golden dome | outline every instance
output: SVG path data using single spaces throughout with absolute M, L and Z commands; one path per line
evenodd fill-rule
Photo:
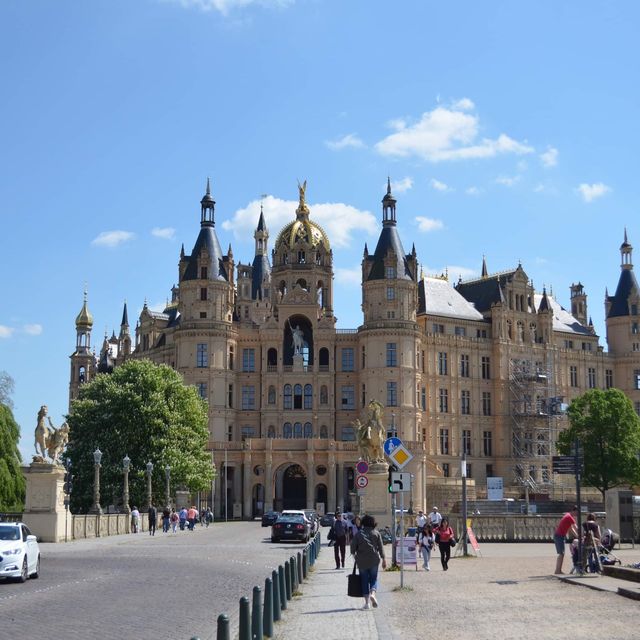
M 91 313 L 88 309 L 87 305 L 86 292 L 85 295 L 83 306 L 75 321 L 77 327 L 81 327 L 79 326 L 90 328 L 93 326 L 93 317 Z

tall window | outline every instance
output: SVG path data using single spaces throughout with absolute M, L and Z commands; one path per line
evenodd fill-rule
M 421 387 L 421 405 L 422 411 L 426 411 L 427 409 L 426 388 L 427 387 Z
M 394 381 L 387 381 L 387 406 L 397 406 L 397 383 Z
M 293 433 L 292 424 L 288 422 L 283 424 L 283 438 L 288 439 L 292 438 Z
M 271 385 L 268 389 L 268 395 L 267 400 L 268 404 L 272 405 L 276 403 L 276 393 L 275 386 Z
M 301 384 L 295 384 L 293 391 L 294 391 L 293 396 L 293 409 L 302 409 L 303 403 L 303 389 Z
M 595 388 L 596 386 L 596 372 L 595 368 L 588 367 L 588 388 Z
M 313 437 L 312 427 L 311 423 L 308 422 L 304 424 L 304 438 L 309 439 Z
M 439 413 L 448 413 L 449 410 L 448 405 L 448 390 L 441 388 L 439 391 Z
M 366 385 L 362 383 L 361 396 L 361 406 L 363 409 L 366 405 Z
M 433 323 L 432 327 L 432 331 L 433 333 L 437 333 L 444 334 L 445 330 L 445 328 L 443 324 Z
M 207 289 L 206 287 L 202 287 L 201 289 L 200 287 L 200 300 L 202 301 L 206 301 L 207 299 Z
M 454 329 L 454 335 L 463 337 L 466 336 L 466 328 L 461 326 L 455 326 Z
M 322 385 L 320 389 L 320 405 L 324 405 L 328 404 L 328 389 L 326 385 Z
M 462 444 L 463 452 L 467 455 L 471 455 L 471 430 L 462 430 Z
M 283 406 L 285 410 L 292 409 L 293 407 L 293 401 L 292 386 L 289 384 L 285 384 L 283 392 Z
M 354 348 L 342 348 L 342 371 L 349 372 L 354 371 Z
M 395 288 L 390 286 L 386 288 L 386 296 L 388 301 L 391 301 L 395 299 Z
M 343 385 L 341 388 L 341 408 L 347 410 L 351 410 L 355 409 L 355 391 L 353 385 Z
M 361 367 L 363 370 L 366 366 L 366 350 L 365 346 L 362 346 L 361 351 Z
M 341 430 L 341 437 L 342 441 L 355 441 L 356 437 L 354 428 L 351 426 L 343 426 Z
M 461 390 L 461 415 L 470 415 L 471 411 L 470 402 L 470 390 Z
M 208 358 L 207 343 L 197 343 L 197 368 L 203 368 L 208 367 Z
M 298 422 L 294 423 L 294 438 L 298 438 L 296 439 L 302 438 L 302 423 Z
M 228 387 L 228 406 L 229 408 L 233 408 L 233 393 L 234 389 L 233 388 L 233 384 L 229 384 Z
M 308 384 L 304 386 L 304 409 L 308 410 L 313 408 L 313 402 L 312 385 Z
M 483 379 L 491 379 L 490 368 L 490 356 L 482 356 L 481 361 L 481 374 Z
M 491 416 L 491 392 L 482 392 L 482 411 L 484 416 Z
M 439 352 L 438 357 L 438 375 L 448 375 L 448 358 L 446 352 Z
M 385 270 L 387 279 L 395 279 L 396 277 L 396 268 L 393 266 L 387 266 Z
M 442 464 L 443 476 L 446 477 L 450 477 L 450 467 L 449 463 L 444 463 Z
M 230 346 L 229 348 L 228 361 L 229 365 L 229 369 L 232 370 L 234 369 L 234 346 Z
M 444 455 L 449 454 L 449 429 L 440 429 L 439 436 L 440 454 Z
M 386 367 L 397 367 L 397 343 L 386 343 Z
M 203 399 L 207 400 L 207 383 L 201 382 L 200 382 L 196 384 L 199 396 Z
M 484 456 L 491 457 L 492 455 L 492 431 L 483 431 L 483 452 Z
M 605 369 L 605 387 L 608 389 L 613 387 L 613 370 L 609 369 Z
M 255 410 L 255 385 L 242 385 L 242 410 Z
M 249 425 L 246 425 L 241 427 L 241 440 L 244 441 L 251 438 L 255 437 L 255 431 L 254 427 Z
M 640 402 L 636 401 L 634 404 L 634 407 L 636 412 L 640 417 Z
M 572 365 L 571 367 L 570 365 L 570 386 L 573 387 L 578 387 L 578 379 L 577 366 Z
M 470 377 L 469 355 L 465 354 L 461 354 L 460 359 L 460 377 L 464 377 L 466 378 Z
M 242 372 L 251 372 L 255 371 L 255 350 L 252 348 L 244 348 L 242 355 Z

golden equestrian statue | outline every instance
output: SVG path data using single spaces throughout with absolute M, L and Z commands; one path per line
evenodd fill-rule
M 51 460 L 53 464 L 60 464 L 59 457 L 68 442 L 69 436 L 69 425 L 65 421 L 58 430 L 56 429 L 48 415 L 48 406 L 42 405 L 38 413 L 37 424 L 35 431 L 35 446 L 36 454 L 33 458 L 33 462 L 46 462 L 47 455 Z
M 384 452 L 383 447 L 386 436 L 386 431 L 383 425 L 382 416 L 384 407 L 381 403 L 375 400 L 371 400 L 367 405 L 368 413 L 367 420 L 363 423 L 357 420 L 354 423 L 359 450 L 361 458 L 369 463 L 384 462 Z

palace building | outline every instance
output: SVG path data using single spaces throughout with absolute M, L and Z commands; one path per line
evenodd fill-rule
M 629 396 L 640 413 L 640 292 L 632 267 L 632 249 L 626 233 L 621 248 L 621 272 L 614 296 L 605 295 L 607 352 L 600 344 L 588 316 L 587 297 L 582 283 L 570 285 L 571 310 L 565 310 L 548 291 L 536 292 L 523 267 L 490 274 L 484 258 L 481 277 L 452 285 L 446 276 L 428 277 L 420 273 L 415 247 L 406 253 L 396 225 L 396 202 L 389 184 L 382 200 L 382 229 L 373 253 L 365 244 L 362 260 L 362 325 L 352 329 L 336 329 L 333 302 L 334 278 L 330 238 L 313 219 L 302 184 L 295 219 L 278 232 L 270 252 L 268 222 L 261 213 L 254 232 L 255 252 L 251 264 L 236 263 L 230 246 L 224 254 L 215 230 L 215 203 L 208 184 L 200 208 L 200 230 L 190 254 L 181 250 L 177 285 L 172 288 L 170 302 L 161 313 L 144 306 L 131 336 L 125 303 L 119 335 L 106 336 L 98 357 L 91 350 L 92 317 L 86 299 L 76 320 L 76 350 L 71 356 L 70 400 L 98 372 L 108 372 L 128 358 L 145 358 L 174 367 L 208 401 L 211 458 L 218 472 L 212 497 L 216 514 L 248 518 L 273 508 L 351 509 L 356 507 L 355 466 L 359 457 L 353 425 L 373 398 L 384 405 L 387 428 L 398 435 L 415 456 L 407 468 L 414 478 L 410 505 L 417 509 L 457 499 L 463 454 L 467 460 L 467 475 L 478 498 L 485 494 L 487 477 L 503 477 L 506 495 L 543 494 L 554 496 L 571 478 L 552 474 L 551 460 L 558 432 L 566 427 L 566 404 L 589 388 L 618 387 Z

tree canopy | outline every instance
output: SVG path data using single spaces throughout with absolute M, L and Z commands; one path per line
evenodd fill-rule
M 24 505 L 25 489 L 26 484 L 24 476 L 21 470 L 21 457 L 18 447 L 20 436 L 20 430 L 11 410 L 6 404 L 0 404 L 0 511 L 22 511 Z
M 611 388 L 606 390 L 592 389 L 572 401 L 568 411 L 570 427 L 560 434 L 557 445 L 558 451 L 563 455 L 570 455 L 573 442 L 578 438 L 584 452 L 584 467 L 583 478 L 585 482 L 601 491 L 603 497 L 606 490 L 625 484 L 632 484 L 640 482 L 640 420 L 629 398 L 621 390 Z
M 66 455 L 71 459 L 74 478 L 71 507 L 75 511 L 88 511 L 93 503 L 94 463 L 93 453 L 98 447 L 102 452 L 100 479 L 101 506 L 122 504 L 123 488 L 123 457 L 128 456 L 131 461 L 129 476 L 130 504 L 141 507 L 146 504 L 146 462 L 153 462 L 152 484 L 154 504 L 163 504 L 165 492 L 165 466 L 170 465 L 171 491 L 173 495 L 178 487 L 194 492 L 209 489 L 214 475 L 210 454 L 205 449 L 208 438 L 208 414 L 206 402 L 200 398 L 195 387 L 186 386 L 181 376 L 167 365 L 157 365 L 145 360 L 132 360 L 118 367 L 110 374 L 100 374 L 87 384 L 82 385 L 67 417 L 70 427 L 70 439 Z

